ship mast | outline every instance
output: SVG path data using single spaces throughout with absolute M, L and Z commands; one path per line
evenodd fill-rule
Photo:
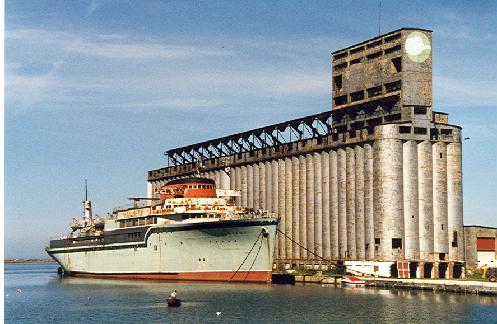
M 88 198 L 87 184 L 87 180 L 85 178 L 85 201 L 83 202 L 84 212 L 84 219 L 85 227 L 93 225 L 92 213 L 91 202 Z

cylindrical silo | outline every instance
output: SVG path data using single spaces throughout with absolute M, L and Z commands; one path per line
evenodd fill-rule
M 254 187 L 253 167 L 250 163 L 246 168 L 247 168 L 247 204 L 246 206 L 250 208 L 253 208 L 253 203 L 254 193 L 253 195 Z
M 247 168 L 245 165 L 241 166 L 241 202 L 242 206 L 247 207 L 248 207 L 248 175 Z
M 300 216 L 299 193 L 300 176 L 299 165 L 299 160 L 296 156 L 291 158 L 292 164 L 292 204 L 293 208 L 292 219 L 292 237 L 294 241 L 295 241 L 292 246 L 293 255 L 292 258 L 295 259 L 300 259 L 300 248 L 295 242 L 300 242 Z
M 344 149 L 339 148 L 337 151 L 337 168 L 338 190 L 338 227 L 339 249 L 339 258 L 342 259 L 348 258 L 347 241 L 347 191 L 346 166 L 347 164 L 346 153 Z
M 220 170 L 220 181 L 221 189 L 230 189 L 230 174 L 229 176 L 230 169 L 231 168 L 227 167 Z
M 217 189 L 221 189 L 221 170 L 216 170 L 215 172 L 214 170 L 214 175 L 215 185 Z
M 449 261 L 461 261 L 465 260 L 464 234 L 463 221 L 463 201 L 462 196 L 463 192 L 462 183 L 462 148 L 461 143 L 451 143 L 447 145 L 447 178 L 448 212 L 449 249 Z
M 355 212 L 356 220 L 355 218 L 356 232 L 356 258 L 359 260 L 365 260 L 365 233 L 364 210 L 364 151 L 362 147 L 356 144 L 355 149 Z
M 432 152 L 431 143 L 428 141 L 424 141 L 418 144 L 418 188 L 419 210 L 419 238 L 420 260 L 425 261 L 433 261 L 434 236 L 433 227 L 433 183 Z
M 266 172 L 265 165 L 262 161 L 258 164 L 259 172 L 259 202 L 258 204 L 260 209 L 265 210 L 267 210 L 266 201 Z
M 307 225 L 307 241 L 306 248 L 311 252 L 315 253 L 314 246 L 314 188 L 314 172 L 313 155 L 306 155 L 306 167 L 307 179 L 306 183 L 307 211 L 306 217 Z M 308 258 L 315 259 L 314 253 L 308 256 Z
M 285 170 L 285 178 L 284 176 L 285 183 L 284 185 L 285 187 L 285 234 L 292 238 L 292 231 L 293 209 L 292 184 L 292 163 L 291 158 L 284 158 Z M 285 237 L 285 244 L 286 258 L 291 260 L 293 253 L 293 244 L 291 240 Z
M 235 174 L 235 189 L 241 192 L 242 188 L 242 173 L 241 166 L 238 166 L 234 168 Z M 241 196 L 239 196 L 235 198 L 236 205 L 240 206 L 242 203 Z
M 274 212 L 272 204 L 272 166 L 271 162 L 268 161 L 264 163 L 265 167 L 265 179 L 266 185 L 265 183 L 266 196 L 265 200 L 266 202 L 266 206 L 265 208 L 270 211 Z
M 277 228 L 280 230 L 283 228 L 281 218 L 279 207 L 279 199 L 278 192 L 279 194 L 278 185 L 279 180 L 278 163 L 277 159 L 271 162 L 271 175 L 272 173 L 271 186 L 272 186 L 271 191 L 272 200 L 271 203 L 272 207 L 272 211 L 277 214 L 278 217 L 280 217 L 280 221 Z M 279 253 L 279 244 L 280 238 L 282 234 L 278 232 L 275 241 L 275 250 L 276 258 L 283 257 Z
M 283 159 L 279 159 L 278 162 L 278 208 L 280 216 L 280 221 L 281 225 L 279 226 L 280 230 L 286 234 L 285 230 L 286 224 L 286 220 L 287 216 L 285 206 L 286 199 L 285 184 L 285 174 L 286 176 L 285 167 L 285 162 Z M 286 256 L 285 246 L 286 247 L 286 239 L 284 235 L 280 235 L 278 244 L 279 244 L 280 257 L 283 258 Z
M 330 160 L 329 153 L 324 151 L 321 153 L 322 163 L 322 231 L 323 253 L 323 257 L 327 259 L 331 259 L 331 247 L 330 224 L 330 179 L 329 175 L 330 171 Z
M 367 260 L 373 260 L 375 257 L 375 233 L 374 210 L 373 203 L 374 199 L 373 192 L 373 150 L 371 144 L 367 143 L 368 144 L 364 144 L 364 214 L 365 234 L 366 256 Z
M 314 182 L 314 252 L 319 256 L 323 256 L 322 235 L 322 196 L 322 161 L 321 154 L 316 152 L 313 155 Z
M 446 260 L 444 255 L 449 253 L 448 226 L 447 203 L 447 148 L 445 143 L 441 142 L 437 142 L 432 145 L 433 173 L 433 216 L 434 238 L 434 251 L 441 260 Z
M 330 160 L 330 229 L 331 251 L 331 255 L 332 259 L 338 259 L 340 254 L 339 251 L 339 233 L 338 210 L 338 185 L 337 162 L 337 153 L 334 149 L 329 152 Z
M 356 259 L 356 237 L 355 233 L 356 227 L 355 202 L 355 152 L 353 148 L 347 146 L 346 151 L 346 193 L 347 229 L 347 244 L 348 258 L 352 259 Z
M 405 243 L 405 258 L 408 260 L 419 260 L 419 219 L 418 182 L 418 159 L 417 144 L 415 140 L 410 140 L 403 143 L 403 173 L 404 193 L 403 197 L 404 209 L 404 219 L 405 235 L 404 239 Z
M 307 165 L 305 156 L 299 156 L 299 243 L 301 246 L 300 253 L 302 259 L 307 259 L 308 254 L 305 248 L 307 244 L 307 219 L 306 221 L 307 213 L 307 175 Z
M 260 178 L 259 177 L 259 166 L 256 162 L 252 165 L 253 173 L 253 207 L 255 210 L 260 209 L 260 205 L 259 207 L 260 202 L 259 193 L 260 193 L 259 182 Z
M 404 234 L 403 203 L 403 180 L 402 176 L 403 168 L 403 146 L 402 142 L 398 137 L 398 125 L 383 125 L 375 127 L 374 160 L 374 209 L 378 224 L 380 241 L 379 248 L 379 258 L 386 260 L 401 260 L 404 258 L 403 251 L 404 246 L 403 242 Z

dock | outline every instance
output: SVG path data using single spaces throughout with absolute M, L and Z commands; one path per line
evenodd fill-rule
M 411 290 L 419 290 L 439 292 L 445 292 L 471 294 L 497 296 L 497 283 L 493 282 L 473 280 L 436 279 L 410 279 L 388 278 L 361 277 L 366 283 L 366 287 Z M 313 284 L 340 285 L 343 277 L 339 276 L 313 275 L 307 275 L 285 274 L 273 273 L 273 284 L 294 284 L 296 283 Z

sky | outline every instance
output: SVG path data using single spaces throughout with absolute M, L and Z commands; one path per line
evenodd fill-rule
M 5 152 L 5 257 L 46 257 L 44 247 L 51 237 L 69 232 L 68 222 L 81 217 L 84 194 L 84 179 L 88 179 L 88 191 L 96 213 L 105 216 L 113 207 L 127 203 L 126 197 L 146 195 L 146 171 L 166 166 L 163 151 L 186 145 L 325 111 L 331 109 L 331 52 L 377 36 L 379 1 L 99 1 L 37 1 L 5 0 Z M 414 1 L 382 0 L 381 33 L 404 27 L 418 27 L 433 30 L 433 74 L 434 110 L 449 113 L 449 122 L 463 127 L 463 137 L 471 137 L 463 145 L 464 201 L 464 223 L 497 227 L 497 149 L 497 23 L 497 1 Z

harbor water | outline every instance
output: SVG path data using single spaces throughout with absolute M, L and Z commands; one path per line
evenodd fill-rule
M 420 291 L 392 290 L 365 288 L 345 288 L 315 285 L 283 285 L 204 283 L 163 282 L 89 279 L 69 277 L 59 278 L 56 264 L 24 264 L 5 264 L 4 305 L 5 323 L 237 323 L 330 323 L 334 322 L 383 323 L 405 322 L 410 323 L 458 322 L 471 323 L 497 323 L 497 297 Z M 173 289 L 178 289 L 178 296 L 184 301 L 179 308 L 167 307 L 166 298 Z

